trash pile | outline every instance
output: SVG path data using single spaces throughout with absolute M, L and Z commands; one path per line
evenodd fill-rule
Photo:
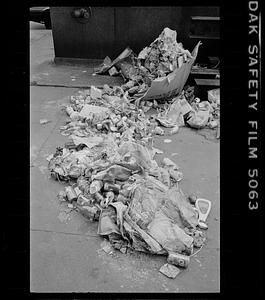
M 157 134 L 165 134 L 160 126 L 171 127 L 173 132 L 183 121 L 183 116 L 187 110 L 188 102 L 182 97 L 177 97 L 167 110 L 155 115 L 146 116 L 144 112 L 129 101 L 121 87 L 110 88 L 106 84 L 102 90 L 92 86 L 89 90 L 80 91 L 76 96 L 71 96 L 70 103 L 62 107 L 69 116 L 69 120 L 60 129 L 62 134 L 69 137 L 70 141 L 65 143 L 64 147 L 57 147 L 56 152 L 48 157 L 49 162 L 48 166 L 51 176 L 56 180 L 69 183 L 64 190 L 60 192 L 58 196 L 61 201 L 66 201 L 89 220 L 98 221 L 98 234 L 108 239 L 113 249 L 118 249 L 125 254 L 128 248 L 148 253 L 168 255 L 168 264 L 174 264 L 181 267 L 187 267 L 190 256 L 194 254 L 194 248 L 201 248 L 206 241 L 204 233 L 200 230 L 199 213 L 194 201 L 188 199 L 178 185 L 184 176 L 177 165 L 168 158 L 164 158 L 160 167 L 154 159 L 155 154 L 163 152 L 153 147 L 153 137 Z
M 138 104 L 142 100 L 148 100 L 153 99 L 165 101 L 166 98 L 175 96 L 182 90 L 189 74 L 192 66 L 196 58 L 199 47 L 202 43 L 200 42 L 196 45 L 192 53 L 183 47 L 182 43 L 177 42 L 177 32 L 166 27 L 156 39 L 147 47 L 146 47 L 137 55 L 128 46 L 113 62 L 108 56 L 104 60 L 102 66 L 96 69 L 95 74 L 108 74 L 112 76 L 121 74 L 126 82 L 123 88 L 128 88 L 128 92 L 132 100 L 137 100 Z
M 177 267 L 187 268 L 191 257 L 195 254 L 194 248 L 201 249 L 206 241 L 205 234 L 200 229 L 207 229 L 206 221 L 211 205 L 201 206 L 203 199 L 198 199 L 193 195 L 186 197 L 179 186 L 183 174 L 172 160 L 164 158 L 160 166 L 154 159 L 155 154 L 164 152 L 153 147 L 154 136 L 167 134 L 176 134 L 181 126 L 187 125 L 199 128 L 213 123 L 214 113 L 218 112 L 219 104 L 215 100 L 198 102 L 186 88 L 175 96 L 171 91 L 171 99 L 162 103 L 151 97 L 147 100 L 139 94 L 150 93 L 150 79 L 154 81 L 164 75 L 166 79 L 190 60 L 194 60 L 194 55 L 183 49 L 182 44 L 176 42 L 176 33 L 166 27 L 161 34 L 152 44 L 141 51 L 136 61 L 132 51 L 127 51 L 126 59 L 116 59 L 123 73 L 127 75 L 127 81 L 124 85 L 111 87 L 105 84 L 102 89 L 93 86 L 71 97 L 70 103 L 61 106 L 70 118 L 65 125 L 60 127 L 61 134 L 70 137 L 63 147 L 57 147 L 56 152 L 48 157 L 48 168 L 53 179 L 69 184 L 58 195 L 59 201 L 65 201 L 89 220 L 98 221 L 98 234 L 110 241 L 105 249 L 117 249 L 126 254 L 127 248 L 148 253 L 167 255 L 167 263 L 159 271 L 173 279 L 181 272 Z M 115 74 L 114 63 L 107 60 L 108 64 L 102 67 L 101 72 L 108 70 Z M 134 99 L 145 99 L 141 107 Z M 151 108 L 155 109 L 155 114 L 146 114 Z
M 163 134 L 163 130 L 158 126 L 159 124 L 156 120 L 155 115 L 146 116 L 144 112 L 145 112 L 151 108 L 151 106 L 144 110 L 140 109 L 135 105 L 129 102 L 122 87 L 117 86 L 111 89 L 108 85 L 104 85 L 103 89 L 99 89 L 93 86 L 90 89 L 83 92 L 79 92 L 79 95 L 71 96 L 70 105 L 63 105 L 63 108 L 70 117 L 70 121 L 60 128 L 62 134 L 71 137 L 76 146 L 77 144 L 82 141 L 89 147 L 89 145 L 92 141 L 91 136 L 93 136 L 94 142 L 98 140 L 96 136 L 99 134 L 107 134 L 112 133 L 115 138 L 120 140 L 127 139 L 142 139 L 142 142 L 152 138 L 153 134 Z M 90 134 L 90 141 L 85 142 L 85 137 Z M 155 102 L 149 102 L 153 105 L 158 106 Z
M 182 43 L 177 43 L 177 36 L 176 31 L 173 31 L 166 27 L 155 41 L 151 43 L 149 47 L 146 47 L 139 53 L 138 58 L 140 61 L 140 68 L 146 73 L 153 79 L 159 77 L 163 77 L 174 71 L 176 69 L 181 67 L 183 63 L 193 58 L 189 50 L 183 48 Z
M 101 67 L 97 70 L 96 74 L 103 74 L 108 73 L 112 76 L 119 74 L 123 76 L 125 83 L 121 87 L 126 99 L 146 112 L 151 108 L 157 108 L 159 104 L 167 102 L 172 102 L 172 107 L 171 112 L 173 111 L 178 115 L 181 113 L 175 128 L 172 129 L 172 133 L 177 132 L 179 127 L 186 125 L 193 128 L 200 129 L 207 127 L 212 129 L 217 128 L 218 130 L 216 137 L 219 138 L 220 93 L 220 89 L 209 91 L 208 101 L 202 101 L 194 95 L 194 87 L 189 87 L 186 89 L 182 90 L 189 74 L 190 69 L 196 58 L 199 47 L 202 43 L 197 44 L 192 53 L 183 47 L 182 43 L 177 43 L 177 32 L 165 27 L 159 37 L 137 55 L 128 47 L 112 62 L 109 57 L 106 57 Z M 160 121 L 161 125 L 165 127 L 175 127 L 171 123 Z M 176 102 L 183 102 L 182 107 L 185 103 L 185 109 L 184 114 Z M 176 101 L 176 95 L 179 96 Z M 179 101 L 180 97 L 183 100 Z
M 186 122 L 188 126 L 199 129 L 206 127 L 213 129 L 219 127 L 220 111 L 220 89 L 208 90 L 208 101 L 202 101 L 197 97 L 194 96 L 194 87 L 187 87 L 184 92 L 185 97 L 191 106 L 190 112 Z
M 159 77 L 163 77 L 174 71 L 176 69 L 181 67 L 183 63 L 193 58 L 192 54 L 186 49 L 184 49 L 182 43 L 178 43 L 176 39 L 177 37 L 177 32 L 166 27 L 159 36 L 147 47 L 146 47 L 137 55 L 128 47 L 112 62 L 109 57 L 106 57 L 102 66 L 95 72 L 98 74 L 102 74 L 108 72 L 111 77 L 120 73 L 126 78 L 137 82 L 137 81 L 141 80 L 149 83 L 153 80 Z

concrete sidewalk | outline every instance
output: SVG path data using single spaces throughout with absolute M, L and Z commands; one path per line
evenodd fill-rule
M 86 88 L 91 85 L 103 86 L 105 84 L 109 84 L 110 86 L 117 85 L 121 85 L 124 80 L 120 77 L 113 77 L 101 75 L 93 76 L 94 68 L 103 62 L 101 60 L 88 62 L 84 64 L 79 64 L 77 59 L 75 63 L 59 64 L 55 64 L 54 59 L 55 56 L 54 51 L 52 35 L 52 30 L 39 30 L 37 31 L 31 30 L 30 35 L 30 81 L 31 85 L 46 86 L 71 87 Z
M 49 154 L 54 153 L 57 146 L 61 146 L 67 141 L 67 137 L 61 135 L 58 128 L 66 122 L 66 116 L 60 109 L 60 104 L 69 101 L 69 97 L 78 91 L 82 87 L 87 87 L 91 85 L 118 84 L 122 82 L 121 78 L 104 76 L 92 76 L 94 66 L 70 65 L 54 65 L 54 54 L 52 36 L 50 30 L 31 31 L 30 40 L 31 80 L 30 95 L 30 213 L 30 266 L 31 292 L 184 292 L 220 292 L 220 202 L 219 179 L 219 142 L 207 140 L 188 128 L 181 128 L 178 134 L 170 137 L 161 137 L 156 140 L 154 146 L 164 151 L 164 155 L 157 155 L 158 162 L 164 157 L 168 157 L 177 163 L 185 176 L 180 185 L 185 195 L 194 192 L 199 196 L 212 201 L 212 210 L 209 216 L 207 235 L 208 241 L 199 253 L 192 258 L 188 269 L 183 271 L 176 279 L 172 280 L 161 274 L 158 270 L 166 261 L 166 257 L 145 254 L 134 252 L 123 254 L 117 251 L 113 257 L 105 253 L 101 249 L 102 238 L 97 235 L 97 222 L 89 222 L 76 212 L 71 212 L 67 221 L 63 212 L 64 207 L 60 205 L 56 197 L 59 191 L 63 189 L 64 184 L 54 181 L 49 175 L 46 158 Z M 52 122 L 41 125 L 39 121 L 45 118 Z M 166 144 L 162 141 L 166 138 L 172 139 L 172 143 Z

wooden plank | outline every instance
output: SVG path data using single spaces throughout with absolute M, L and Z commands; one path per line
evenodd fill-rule
M 213 21 L 219 21 L 220 19 L 220 17 L 214 16 L 216 17 L 212 16 L 191 16 L 191 19 L 194 20 L 198 20 Z
M 189 35 L 189 38 L 196 39 L 213 39 L 216 40 L 221 38 L 218 36 L 209 36 L 195 35 Z
M 191 74 L 196 74 L 211 75 L 216 75 L 220 73 L 218 69 L 213 69 L 195 68 L 193 67 L 191 71 Z
M 220 86 L 220 79 L 203 79 L 199 78 L 201 79 L 195 79 L 195 81 L 197 85 L 210 86 Z

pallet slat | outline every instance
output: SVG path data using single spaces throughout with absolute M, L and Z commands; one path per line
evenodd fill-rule
M 203 79 L 199 78 L 201 79 L 195 79 L 195 81 L 197 85 L 210 86 L 220 86 L 220 79 Z

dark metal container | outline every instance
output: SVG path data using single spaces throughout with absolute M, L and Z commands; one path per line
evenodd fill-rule
M 108 56 L 114 60 L 128 45 L 135 53 L 139 53 L 144 47 L 149 45 L 162 31 L 166 27 L 177 31 L 177 41 L 182 43 L 186 49 L 192 50 L 200 39 L 204 44 L 199 54 L 200 56 L 204 51 L 209 55 L 215 56 L 219 47 L 218 40 L 218 24 L 219 8 L 210 6 L 200 7 L 183 7 L 179 6 L 137 7 L 129 6 L 127 7 L 84 7 L 88 13 L 83 17 L 77 17 L 75 11 L 80 8 L 74 7 L 50 7 L 50 11 L 55 55 L 55 62 L 70 59 L 77 61 L 101 60 Z M 205 16 L 211 16 L 211 18 L 205 18 Z

